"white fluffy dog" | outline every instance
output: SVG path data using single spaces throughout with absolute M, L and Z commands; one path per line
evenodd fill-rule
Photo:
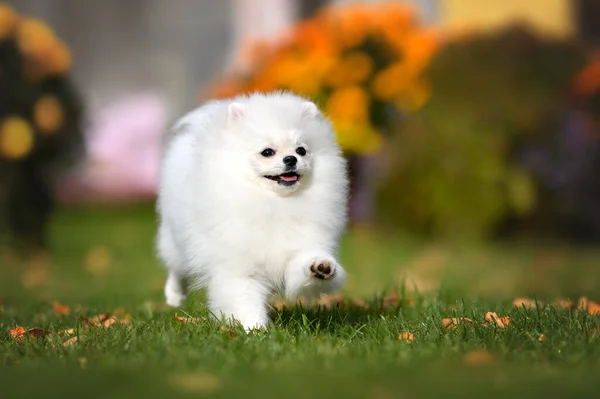
M 206 288 L 211 312 L 217 317 L 234 318 L 247 329 L 265 327 L 268 323 L 268 299 L 273 292 L 283 292 L 288 298 L 313 297 L 339 289 L 345 280 L 345 272 L 336 259 L 337 246 L 347 219 L 348 182 L 345 161 L 337 144 L 330 124 L 313 103 L 294 95 L 285 93 L 244 95 L 230 100 L 211 102 L 189 113 L 176 123 L 162 163 L 157 209 L 160 219 L 157 241 L 158 254 L 170 271 L 165 288 L 166 302 L 172 306 L 179 306 L 185 298 L 191 283 Z

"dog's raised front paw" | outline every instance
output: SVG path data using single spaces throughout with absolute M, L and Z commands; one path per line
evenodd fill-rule
M 318 260 L 311 265 L 310 268 L 311 273 L 315 278 L 323 280 L 329 279 L 334 277 L 336 271 L 336 267 L 334 263 L 328 260 Z

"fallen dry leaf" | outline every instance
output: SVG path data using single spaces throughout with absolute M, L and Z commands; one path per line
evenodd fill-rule
M 63 316 L 68 314 L 70 310 L 69 306 L 63 304 L 59 302 L 55 301 L 52 305 L 55 312 L 58 316 Z
M 472 365 L 485 365 L 491 363 L 495 356 L 490 352 L 485 350 L 479 350 L 466 353 L 463 358 L 466 363 Z
M 351 307 L 363 309 L 369 309 L 369 307 L 367 303 L 359 299 L 352 298 L 349 303 Z
M 78 341 L 78 337 L 76 336 L 74 336 L 63 343 L 62 346 L 65 348 L 73 345 L 77 343 Z
M 26 334 L 26 330 L 21 326 L 16 326 L 15 328 L 10 330 L 10 334 L 12 338 L 16 339 L 20 339 L 21 338 Z
M 399 305 L 399 294 L 397 290 L 395 290 L 392 292 L 383 299 L 383 302 L 382 307 L 385 309 L 391 307 L 398 307 Z
M 408 342 L 406 343 L 410 343 L 413 342 L 415 338 L 414 334 L 413 334 L 409 332 L 403 332 L 398 336 L 398 340 L 402 340 Z
M 110 313 L 105 313 L 103 314 L 97 315 L 89 318 L 82 315 L 80 315 L 80 319 L 83 321 L 90 327 L 100 326 L 112 317 Z
M 222 325 L 219 327 L 219 331 L 222 333 L 226 334 L 231 338 L 237 336 L 237 334 L 229 329 L 228 327 Z
M 330 308 L 335 305 L 340 304 L 344 302 L 344 298 L 342 294 L 338 293 L 339 294 L 331 295 L 321 295 L 317 303 L 318 305 L 326 308 Z
M 452 328 L 460 324 L 472 324 L 472 319 L 468 318 L 444 318 L 442 321 L 442 326 L 445 328 Z
M 513 302 L 513 306 L 519 307 L 534 308 L 539 304 L 541 305 L 540 301 L 536 303 L 536 300 L 531 298 L 516 298 Z
M 202 318 L 198 318 L 188 317 L 178 316 L 176 313 L 175 315 L 175 319 L 179 321 L 180 323 L 185 324 L 198 324 L 203 322 L 203 320 Z
M 51 331 L 38 328 L 32 328 L 28 330 L 27 331 L 27 335 L 30 335 L 36 337 L 43 337 L 52 333 Z
M 277 300 L 273 305 L 274 308 L 279 311 L 283 311 L 286 305 L 286 302 L 282 300 Z
M 130 324 L 130 319 L 120 319 L 116 317 L 111 313 L 108 312 L 103 314 L 97 315 L 90 318 L 80 315 L 80 319 L 85 322 L 87 327 L 102 327 L 107 328 L 115 324 L 119 324 L 126 325 Z
M 221 384 L 219 380 L 214 375 L 205 373 L 188 373 L 184 374 L 179 374 L 171 375 L 169 379 L 170 384 L 174 387 L 198 394 L 206 394 L 211 393 L 220 388 Z
M 74 328 L 69 328 L 71 329 L 62 330 L 58 332 L 59 336 L 61 334 L 67 335 L 71 335 L 75 334 L 75 332 Z
M 596 302 L 592 301 L 589 301 L 588 304 L 587 310 L 590 315 L 600 315 L 600 304 Z
M 43 337 L 52 333 L 51 331 L 46 330 L 38 328 L 31 328 L 26 330 L 21 326 L 16 326 L 15 328 L 10 330 L 11 337 L 19 341 L 26 336 L 32 336 L 38 338 Z
M 510 317 L 508 316 L 500 317 L 494 312 L 487 312 L 484 319 L 490 323 L 495 323 L 498 327 L 503 328 L 507 327 L 509 325 L 510 321 Z
M 575 307 L 575 305 L 573 301 L 569 299 L 563 298 L 558 298 L 556 302 L 560 307 L 565 309 L 569 308 L 570 309 L 574 309 Z
M 543 342 L 546 338 L 545 334 L 541 333 L 539 336 L 538 340 L 540 341 L 538 342 Z
M 410 297 L 406 299 L 406 301 L 407 305 L 411 306 L 416 304 L 416 300 L 414 298 Z

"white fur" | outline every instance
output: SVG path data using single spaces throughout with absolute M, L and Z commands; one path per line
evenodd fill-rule
M 345 273 L 335 257 L 340 236 L 346 223 L 348 186 L 345 163 L 329 123 L 313 103 L 291 94 L 273 93 L 267 95 L 254 94 L 229 100 L 211 102 L 187 114 L 176 123 L 162 162 L 157 209 L 160 219 L 157 241 L 158 254 L 170 271 L 165 290 L 167 304 L 178 307 L 187 296 L 189 281 L 196 286 L 206 287 L 211 311 L 216 317 L 235 318 L 247 329 L 263 327 L 269 323 L 267 312 L 268 297 L 276 291 L 283 292 L 289 298 L 312 297 L 339 289 L 345 280 Z M 292 187 L 285 187 L 263 176 L 284 173 L 283 156 L 296 155 L 300 180 Z M 311 272 L 311 265 L 316 265 L 328 262 L 336 272 L 330 279 L 317 279 Z M 259 154 L 266 148 L 276 149 L 276 155 L 267 158 Z M 301 145 L 309 152 L 300 157 L 295 151 Z

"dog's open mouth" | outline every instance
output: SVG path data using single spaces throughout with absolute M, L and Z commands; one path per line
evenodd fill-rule
M 300 175 L 295 172 L 287 172 L 279 175 L 269 176 L 263 176 L 266 178 L 275 181 L 280 185 L 287 186 L 292 186 L 298 182 L 300 178 Z

